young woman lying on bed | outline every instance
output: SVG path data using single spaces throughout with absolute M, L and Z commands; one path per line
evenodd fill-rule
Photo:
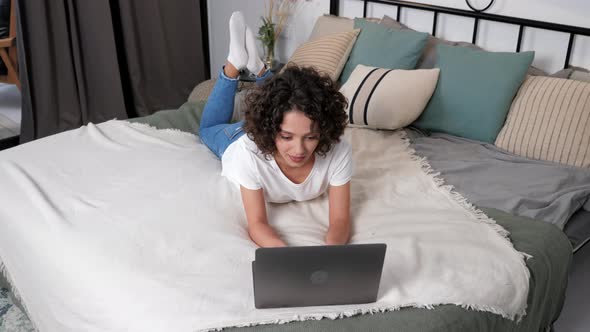
M 322 75 L 311 68 L 290 67 L 274 77 L 258 56 L 254 36 L 240 12 L 234 12 L 230 19 L 230 44 L 228 57 L 205 107 L 200 124 L 200 139 L 222 160 L 222 174 L 239 185 L 248 223 L 248 231 L 252 240 L 261 247 L 278 247 L 287 245 L 268 223 L 265 202 L 279 203 L 311 200 L 329 191 L 329 226 L 325 239 L 327 245 L 348 243 L 350 232 L 350 181 L 352 174 L 351 145 L 340 139 L 347 122 L 346 110 L 347 102 L 330 77 Z M 256 75 L 257 86 L 248 93 L 245 103 L 245 120 L 235 123 L 230 123 L 234 107 L 234 95 L 237 89 L 239 71 L 245 68 Z

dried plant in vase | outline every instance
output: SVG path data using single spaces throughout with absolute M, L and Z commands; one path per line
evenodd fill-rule
M 274 53 L 277 42 L 287 23 L 289 18 L 294 12 L 297 7 L 299 0 L 268 0 L 268 4 L 266 0 L 265 1 L 265 16 L 261 16 L 262 23 L 258 32 L 258 39 L 262 42 L 265 56 L 264 61 L 268 69 L 269 68 L 273 68 L 275 55 Z

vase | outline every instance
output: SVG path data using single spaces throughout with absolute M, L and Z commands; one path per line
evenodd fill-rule
M 275 62 L 274 49 L 274 43 L 271 45 L 265 45 L 265 50 L 264 65 L 265 63 L 267 69 L 269 69 L 269 70 L 273 68 Z

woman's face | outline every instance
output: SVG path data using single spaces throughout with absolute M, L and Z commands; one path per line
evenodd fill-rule
M 313 124 L 313 121 L 306 116 L 303 112 L 296 110 L 292 110 L 285 113 L 281 125 L 281 129 L 275 139 L 277 151 L 275 157 L 288 166 L 296 168 L 302 167 L 312 160 L 316 148 L 319 142 L 320 134 Z

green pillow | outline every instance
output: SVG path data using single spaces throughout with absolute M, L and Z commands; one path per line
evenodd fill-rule
M 428 34 L 409 30 L 398 30 L 362 19 L 356 18 L 354 21 L 354 29 L 361 29 L 360 33 L 340 77 L 341 84 L 344 84 L 358 64 L 375 67 L 391 69 L 414 69 L 428 38 Z
M 528 69 L 534 58 L 534 52 L 530 51 L 518 53 L 481 51 L 460 47 L 444 45 L 437 45 L 437 66 L 441 69 L 435 92 L 425 110 L 414 124 L 419 129 L 445 133 L 490 143 L 494 142 L 503 125 L 513 99 L 524 79 Z

